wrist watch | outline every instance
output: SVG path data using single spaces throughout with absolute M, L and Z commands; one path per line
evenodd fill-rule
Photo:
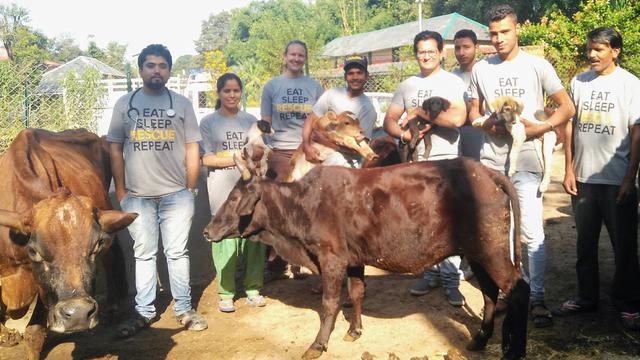
M 191 192 L 195 198 L 198 194 L 198 188 L 188 188 L 187 190 Z

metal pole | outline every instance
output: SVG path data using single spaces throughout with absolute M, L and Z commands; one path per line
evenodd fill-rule
M 30 107 L 29 96 L 29 82 L 25 83 L 24 92 L 23 111 L 24 109 L 23 121 L 24 127 L 27 128 L 29 127 Z
M 126 76 L 127 82 L 127 92 L 131 92 L 132 90 L 132 79 L 131 81 L 132 75 L 131 65 L 128 61 L 125 65 Z
M 420 33 L 423 29 L 422 24 L 422 0 L 417 0 L 418 4 L 418 21 L 419 29 Z

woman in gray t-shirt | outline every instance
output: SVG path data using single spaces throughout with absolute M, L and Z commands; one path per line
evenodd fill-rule
M 313 106 L 324 91 L 320 84 L 304 74 L 304 67 L 307 57 L 307 49 L 304 42 L 297 40 L 292 40 L 285 49 L 284 56 L 285 68 L 283 74 L 268 81 L 264 87 L 261 99 L 261 118 L 271 123 L 274 131 L 272 142 L 274 150 L 269 157 L 269 168 L 277 174 L 277 179 L 282 180 L 286 177 L 290 159 L 302 140 L 302 130 L 306 117 L 311 111 Z
M 257 120 L 253 115 L 240 111 L 238 107 L 242 94 L 242 83 L 238 76 L 230 72 L 221 76 L 217 81 L 217 89 L 218 99 L 215 112 L 204 117 L 200 124 L 204 150 L 203 163 L 209 170 L 207 184 L 211 213 L 215 214 L 224 202 L 241 175 L 235 168 L 233 157 L 234 153 L 239 156 L 249 129 Z M 233 300 L 235 295 L 235 283 L 236 263 L 239 255 L 242 254 L 244 273 L 244 281 L 247 297 L 246 302 L 252 306 L 265 306 L 265 299 L 259 294 L 263 284 L 263 273 L 265 254 L 265 245 L 242 238 L 230 238 L 212 244 L 212 253 L 219 283 L 219 310 L 223 312 L 231 312 L 235 311 Z

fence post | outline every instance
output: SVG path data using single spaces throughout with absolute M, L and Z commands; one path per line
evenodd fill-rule
M 132 83 L 131 76 L 132 78 L 131 68 L 131 64 L 127 62 L 125 65 L 126 74 L 127 84 L 127 92 L 131 92 L 132 90 Z
M 27 81 L 25 84 L 24 92 L 23 111 L 24 109 L 23 116 L 23 123 L 25 128 L 28 128 L 29 126 L 30 107 L 29 100 L 29 85 Z

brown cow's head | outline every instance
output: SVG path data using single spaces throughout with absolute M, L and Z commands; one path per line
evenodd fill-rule
M 262 194 L 262 181 L 265 177 L 265 170 L 252 165 L 253 161 L 251 157 L 246 156 L 246 160 L 234 155 L 234 161 L 242 176 L 238 181 L 230 193 L 227 199 L 216 213 L 204 231 L 205 238 L 209 241 L 217 242 L 228 238 L 247 237 L 258 231 L 253 220 L 253 214 L 257 204 L 261 198 Z
M 315 122 L 314 127 L 320 132 L 329 140 L 340 147 L 353 151 L 368 160 L 374 160 L 377 156 L 374 151 L 369 147 L 368 142 L 364 134 L 359 121 L 355 115 L 351 112 L 346 111 L 336 115 L 334 111 L 329 111 Z
M 110 246 L 112 241 L 112 234 L 127 226 L 136 218 L 137 214 L 111 210 L 102 211 L 95 208 L 90 198 L 71 194 L 66 188 L 61 188 L 51 196 L 35 204 L 32 209 L 20 213 L 9 211 L 0 211 L 0 225 L 9 227 L 12 240 L 23 248 L 27 255 L 39 288 L 39 295 L 48 310 L 48 325 L 50 330 L 56 332 L 71 332 L 93 328 L 97 323 L 97 304 L 92 295 L 92 285 L 94 277 L 96 257 Z

